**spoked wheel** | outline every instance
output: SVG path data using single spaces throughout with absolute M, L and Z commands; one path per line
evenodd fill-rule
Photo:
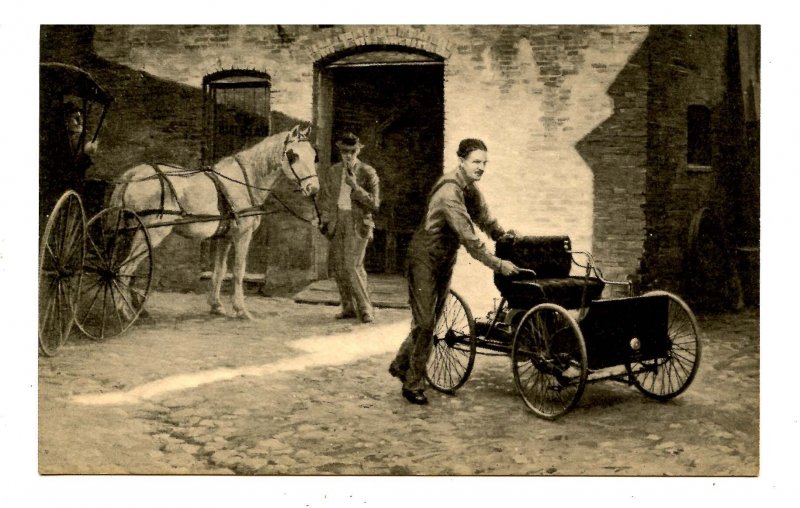
M 39 256 L 38 335 L 39 349 L 45 356 L 53 356 L 68 339 L 75 318 L 80 291 L 82 271 L 85 255 L 86 222 L 82 202 L 75 191 L 67 191 L 57 202 L 48 219 L 41 240 Z
M 519 324 L 513 340 L 511 355 L 514 383 L 526 406 L 538 416 L 550 420 L 555 419 L 571 410 L 578 402 L 584 390 L 588 373 L 587 353 L 583 336 L 577 323 L 564 308 L 554 304 L 545 303 L 535 306 L 525 314 Z
M 151 240 L 146 228 L 140 217 L 130 210 L 116 207 L 103 210 L 89 221 L 87 228 L 88 240 L 81 296 L 76 320 L 79 327 L 90 338 L 101 340 L 116 336 L 127 330 L 140 314 L 150 291 L 153 269 Z
M 440 317 L 434 330 L 433 347 L 427 363 L 426 378 L 432 387 L 439 391 L 452 394 L 466 382 L 473 368 L 476 354 L 476 345 L 475 324 L 471 311 L 461 296 L 451 289 L 446 297 Z
M 643 393 L 652 398 L 663 401 L 671 399 L 686 390 L 694 378 L 698 369 L 701 355 L 700 332 L 696 318 L 686 303 L 678 297 L 665 291 L 655 291 L 644 294 L 645 297 L 662 297 L 666 299 L 666 304 L 663 328 L 665 335 L 663 353 L 651 358 L 634 360 L 626 363 L 626 368 L 633 384 Z

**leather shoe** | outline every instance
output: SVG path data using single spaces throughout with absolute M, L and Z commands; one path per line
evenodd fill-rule
M 428 400 L 424 394 L 423 390 L 410 390 L 403 388 L 402 390 L 402 394 L 410 403 L 419 405 L 423 405 L 428 404 Z
M 392 363 L 389 367 L 389 373 L 394 377 L 399 379 L 400 381 L 405 382 L 405 377 L 406 379 L 405 373 L 403 372 L 393 364 Z
M 361 321 L 364 323 L 372 323 L 374 320 L 374 318 L 372 314 L 364 314 L 363 316 L 362 314 Z
M 348 319 L 355 318 L 356 316 L 354 312 L 347 312 L 344 311 L 337 313 L 334 317 L 339 320 L 344 319 Z

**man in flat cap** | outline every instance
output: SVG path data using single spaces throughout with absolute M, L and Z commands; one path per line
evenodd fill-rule
M 363 265 L 368 242 L 372 239 L 374 226 L 373 213 L 377 212 L 380 204 L 379 181 L 376 170 L 358 159 L 359 152 L 363 146 L 355 134 L 347 132 L 340 137 L 336 144 L 342 159 L 321 175 L 321 190 L 317 198 L 321 208 L 320 230 L 330 240 L 329 269 L 336 281 L 341 299 L 341 312 L 336 315 L 337 319 L 357 318 L 366 323 L 374 321 L 374 312 L 367 288 L 367 275 Z

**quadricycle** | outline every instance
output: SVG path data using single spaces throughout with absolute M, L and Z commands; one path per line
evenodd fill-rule
M 540 418 L 552 420 L 564 415 L 577 405 L 587 384 L 603 381 L 616 381 L 635 386 L 646 396 L 662 401 L 672 399 L 686 390 L 696 376 L 701 355 L 700 331 L 695 315 L 681 298 L 671 293 L 658 290 L 634 296 L 631 281 L 612 281 L 604 278 L 591 253 L 572 250 L 570 238 L 566 236 L 505 237 L 496 243 L 496 255 L 521 267 L 520 274 L 508 277 L 495 273 L 494 282 L 503 298 L 485 318 L 475 319 L 465 300 L 453 289 L 449 292 L 435 330 L 433 349 L 427 365 L 427 378 L 433 389 L 452 394 L 468 380 L 478 353 L 510 356 L 514 386 L 527 407 Z M 617 290 L 625 296 L 602 298 L 605 288 Z M 570 275 L 575 266 L 579 275 Z

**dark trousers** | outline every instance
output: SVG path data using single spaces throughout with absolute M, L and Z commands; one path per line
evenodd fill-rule
M 373 307 L 369 296 L 367 284 L 367 276 L 364 266 L 364 259 L 369 238 L 360 236 L 354 225 L 352 212 L 339 209 L 334 237 L 331 241 L 329 255 L 329 270 L 336 281 L 341 298 L 342 312 L 359 316 L 369 315 L 373 314 Z
M 448 293 L 455 257 L 443 262 L 429 262 L 411 257 L 407 273 L 410 305 L 412 313 L 412 329 L 402 344 L 393 362 L 393 367 L 406 376 L 403 387 L 410 390 L 420 390 L 425 388 L 426 365 L 433 345 L 433 333 Z

